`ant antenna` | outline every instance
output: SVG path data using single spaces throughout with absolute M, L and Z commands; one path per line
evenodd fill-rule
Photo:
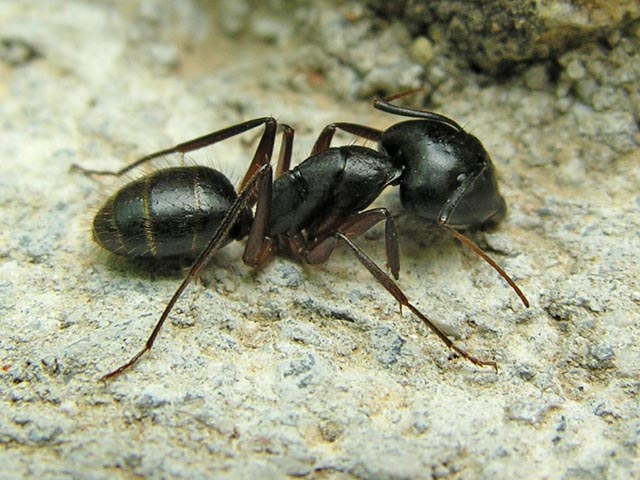
M 500 275 L 511 287 L 521 300 L 525 307 L 529 308 L 530 304 L 527 298 L 511 277 L 507 274 L 505 270 L 501 267 L 486 253 L 467 237 L 453 228 L 445 224 L 440 224 L 440 226 L 452 236 L 468 247 L 484 260 L 497 271 Z

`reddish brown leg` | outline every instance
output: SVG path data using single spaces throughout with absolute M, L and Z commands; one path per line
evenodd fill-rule
M 257 268 L 265 264 L 274 256 L 275 252 L 276 246 L 273 240 L 267 236 L 270 216 L 272 196 L 272 180 L 270 176 L 267 182 L 266 178 L 257 189 L 256 206 L 256 210 L 252 227 L 249 234 L 243 257 L 244 263 L 252 267 Z M 290 126 L 282 124 L 283 129 L 282 140 L 279 159 L 277 169 L 281 174 L 289 168 L 291 160 L 294 131 Z
M 275 178 L 279 178 L 284 173 L 290 169 L 294 136 L 294 129 L 285 124 L 278 124 L 283 130 L 278 163 L 275 174 Z
M 272 180 L 272 169 L 270 164 L 275 138 L 276 127 L 275 121 L 269 117 L 262 120 L 265 125 L 265 130 L 262 137 L 248 171 L 254 173 L 246 175 L 237 198 L 231 206 L 223 218 L 220 225 L 205 248 L 194 262 L 186 276 L 171 298 L 143 348 L 126 363 L 115 370 L 103 376 L 100 381 L 105 381 L 115 377 L 134 365 L 144 353 L 151 349 L 162 327 L 177 301 L 193 278 L 197 277 L 226 239 L 231 229 L 236 222 L 241 211 L 247 206 L 251 206 L 257 196 L 258 202 L 255 219 L 250 234 L 250 243 L 257 249 L 256 257 L 258 262 L 264 262 L 272 252 L 271 240 L 266 237 L 270 207 Z M 282 125 L 283 131 L 283 141 L 279 164 L 286 166 L 290 164 L 293 136 L 293 130 L 287 125 Z M 259 120 L 252 127 L 248 121 L 240 126 L 231 127 L 237 134 L 259 125 Z M 210 136 L 223 135 L 231 136 L 226 129 Z M 194 143 L 202 139 L 197 139 L 189 143 Z M 259 248 L 255 247 L 259 243 Z
M 265 130 L 260 140 L 251 163 L 240 185 L 240 190 L 244 190 L 247 184 L 259 168 L 266 163 L 270 163 L 275 141 L 277 126 L 276 120 L 268 116 L 268 120 L 265 121 Z
M 224 217 L 220 225 L 205 248 L 193 263 L 189 271 L 171 298 L 142 349 L 127 362 L 115 370 L 101 377 L 100 381 L 106 381 L 118 376 L 137 362 L 143 354 L 151 349 L 162 327 L 175 304 L 191 281 L 198 276 L 202 269 L 206 266 L 217 250 L 227 238 L 229 232 L 236 222 L 241 211 L 247 206 L 254 188 L 261 189 L 271 184 L 272 171 L 270 164 L 266 163 L 260 167 L 241 192 Z
M 381 268 L 344 234 L 337 232 L 335 235 L 337 239 L 345 243 L 355 254 L 358 259 L 374 277 L 401 305 L 406 307 L 415 315 L 430 329 L 452 350 L 462 357 L 474 364 L 480 367 L 493 367 L 497 374 L 497 364 L 492 361 L 485 361 L 477 358 L 459 347 L 452 341 L 425 315 L 412 304 L 400 288 Z
M 257 127 L 261 125 L 265 125 L 265 130 L 262 135 L 260 144 L 257 148 L 256 155 L 261 147 L 259 147 L 270 140 L 264 137 L 272 137 L 271 142 L 273 149 L 273 139 L 275 136 L 276 120 L 271 117 L 263 117 L 244 122 L 188 141 L 166 149 L 150 154 L 139 159 L 124 167 L 116 172 L 87 169 L 76 164 L 72 164 L 71 169 L 80 171 L 86 174 L 97 175 L 108 175 L 119 176 L 137 167 L 154 159 L 168 155 L 178 153 L 183 154 L 209 146 L 245 132 Z M 245 184 L 247 178 L 251 177 L 257 169 L 256 167 L 245 179 Z
M 305 263 L 308 250 L 308 243 L 304 236 L 300 233 L 290 236 L 282 235 L 278 237 L 278 253 L 279 253 L 292 259 L 298 263 Z
M 381 208 L 364 211 L 348 218 L 335 228 L 333 228 L 329 236 L 322 238 L 311 246 L 306 256 L 306 261 L 311 264 L 325 263 L 337 245 L 337 241 L 334 232 L 339 231 L 350 239 L 354 239 L 367 231 L 381 221 L 385 221 L 385 242 L 387 266 L 395 279 L 398 279 L 400 265 L 397 232 L 394 221 L 388 210 Z
M 380 140 L 383 132 L 377 129 L 363 125 L 350 123 L 333 123 L 326 126 L 320 134 L 314 145 L 312 151 L 312 155 L 316 154 L 329 148 L 332 140 L 337 129 L 365 139 L 377 142 Z

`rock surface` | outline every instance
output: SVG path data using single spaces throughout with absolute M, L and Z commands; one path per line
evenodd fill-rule
M 640 478 L 638 443 L 640 428 L 640 260 L 639 57 L 640 25 L 631 23 L 573 48 L 555 51 L 552 70 L 544 59 L 501 81 L 467 71 L 461 81 L 447 77 L 461 65 L 445 64 L 439 39 L 417 40 L 406 26 L 386 25 L 358 3 L 267 2 L 273 9 L 256 9 L 253 2 L 221 2 L 214 7 L 190 1 L 148 0 L 109 3 L 24 0 L 0 3 L 0 390 L 0 478 L 284 478 L 571 478 Z M 258 273 L 241 264 L 241 243 L 225 248 L 181 299 L 153 349 L 127 374 L 103 386 L 96 380 L 139 349 L 183 275 L 178 265 L 156 267 L 113 259 L 92 244 L 90 228 L 93 211 L 123 181 L 88 177 L 68 170 L 73 162 L 97 169 L 115 169 L 144 154 L 253 117 L 272 115 L 296 127 L 295 161 L 304 159 L 321 127 L 333 121 L 351 121 L 383 128 L 399 120 L 353 98 L 431 84 L 430 107 L 452 117 L 481 139 L 493 157 L 509 207 L 507 219 L 494 231 L 475 238 L 515 277 L 533 304 L 527 311 L 491 268 L 451 240 L 403 211 L 393 188 L 378 201 L 395 216 L 400 236 L 402 270 L 399 283 L 413 301 L 467 349 L 499 363 L 499 374 L 457 360 L 407 312 L 403 312 L 347 251 L 336 253 L 326 265 L 311 269 L 280 258 Z M 252 153 L 252 134 L 245 141 L 230 141 L 191 156 L 194 161 L 212 164 L 240 179 Z M 378 261 L 384 262 L 383 234 L 378 227 L 358 243 Z M 437 89 L 429 82 L 428 61 L 443 65 Z

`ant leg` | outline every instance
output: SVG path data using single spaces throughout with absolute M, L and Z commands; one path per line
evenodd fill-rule
M 271 167 L 268 163 L 261 166 L 240 193 L 223 218 L 220 225 L 205 248 L 196 259 L 184 279 L 171 298 L 142 349 L 127 362 L 115 370 L 101 377 L 100 381 L 106 381 L 118 376 L 131 367 L 139 360 L 142 355 L 151 349 L 162 327 L 175 304 L 191 281 L 195 278 L 208 263 L 216 251 L 224 242 L 242 210 L 247 206 L 254 188 L 261 188 L 265 185 L 271 183 Z
M 387 266 L 393 277 L 397 280 L 399 275 L 400 266 L 398 240 L 397 232 L 394 220 L 386 208 L 378 208 L 365 211 L 352 216 L 338 226 L 333 228 L 332 232 L 339 231 L 350 239 L 354 239 L 367 231 L 381 221 L 385 221 L 385 243 Z M 307 263 L 314 264 L 324 263 L 335 249 L 337 245 L 337 240 L 333 232 L 331 235 L 315 243 L 309 250 L 306 257 Z
M 315 143 L 310 155 L 314 155 L 329 148 L 332 140 L 337 129 L 365 139 L 377 142 L 381 139 L 383 131 L 363 125 L 350 123 L 333 123 L 324 127 Z
M 272 171 L 270 163 L 275 139 L 276 127 L 275 120 L 267 116 L 262 123 L 265 123 L 265 129 L 237 198 L 224 216 L 219 226 L 206 247 L 195 260 L 186 276 L 170 300 L 142 349 L 127 362 L 115 370 L 103 376 L 100 381 L 106 381 L 119 375 L 132 366 L 140 359 L 143 354 L 151 349 L 162 327 L 177 301 L 193 278 L 197 277 L 227 237 L 242 210 L 246 207 L 252 205 L 257 197 L 259 201 L 256 214 L 257 221 L 253 224 L 250 239 L 266 230 L 270 207 L 272 179 Z M 284 132 L 278 169 L 288 168 L 292 151 L 293 129 L 287 125 L 283 125 Z M 248 121 L 241 126 L 230 127 L 237 134 L 259 125 L 261 123 L 250 125 Z M 261 260 L 265 262 L 264 257 L 273 250 L 263 232 L 263 252 Z M 230 136 L 228 128 L 216 134 L 228 135 L 224 138 L 216 137 L 215 142 Z M 217 135 L 210 134 L 209 139 Z M 246 129 L 238 131 L 238 127 Z
M 305 263 L 308 252 L 308 242 L 302 233 L 298 233 L 290 236 L 282 235 L 278 237 L 278 253 L 288 257 L 299 263 Z
M 270 163 L 273 151 L 275 141 L 277 126 L 276 120 L 268 116 L 268 120 L 265 121 L 265 129 L 257 147 L 249 167 L 240 185 L 240 190 L 244 190 L 247 184 L 259 168 L 266 163 Z
M 183 154 L 209 146 L 245 132 L 264 124 L 265 126 L 265 131 L 261 137 L 271 135 L 270 128 L 274 130 L 273 136 L 275 136 L 275 130 L 276 120 L 271 117 L 263 117 L 244 122 L 179 144 L 167 149 L 161 150 L 143 157 L 115 172 L 111 171 L 93 170 L 82 167 L 76 164 L 72 164 L 70 169 L 79 171 L 85 174 L 92 175 L 107 175 L 120 176 L 129 171 L 143 164 L 160 157 L 177 153 Z M 274 127 L 267 127 L 272 124 Z M 251 174 L 255 173 L 256 168 Z
M 498 369 L 496 363 L 492 361 L 485 361 L 478 359 L 459 347 L 452 341 L 425 315 L 412 304 L 397 284 L 361 249 L 350 240 L 347 236 L 340 232 L 336 232 L 335 237 L 345 243 L 355 254 L 361 263 L 374 277 L 401 305 L 406 307 L 415 315 L 430 329 L 452 350 L 462 357 L 474 364 L 480 367 L 493 367 L 497 374 Z
M 263 265 L 271 259 L 274 255 L 276 250 L 276 246 L 273 240 L 267 236 L 268 226 L 270 217 L 272 197 L 272 180 L 270 175 L 269 178 L 260 182 L 255 199 L 256 205 L 256 211 L 243 256 L 244 263 L 252 267 L 257 268 Z M 279 158 L 276 172 L 284 173 L 290 167 L 294 134 L 294 129 L 282 123 L 283 131 Z
M 244 188 L 247 182 L 263 164 L 271 162 L 276 133 L 276 128 L 279 127 L 283 130 L 279 158 L 276 169 L 277 174 L 289 169 L 291 160 L 293 137 L 294 139 L 294 132 L 293 128 L 286 124 L 276 125 L 275 121 L 265 125 L 265 131 L 261 138 L 249 168 L 240 185 L 240 189 Z M 254 193 L 249 203 L 251 207 L 255 205 L 257 200 L 257 194 L 254 189 Z
M 282 129 L 282 137 L 278 162 L 275 173 L 275 178 L 277 178 L 290 169 L 294 135 L 294 129 L 286 124 L 278 124 Z

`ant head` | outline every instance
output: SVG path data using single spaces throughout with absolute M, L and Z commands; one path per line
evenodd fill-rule
M 430 221 L 457 227 L 481 228 L 497 224 L 506 214 L 506 204 L 497 187 L 494 168 L 489 156 L 479 140 L 453 122 L 430 120 L 410 120 L 395 125 L 385 131 L 380 142 L 382 150 L 404 167 L 400 186 L 401 202 L 406 209 L 419 216 Z

